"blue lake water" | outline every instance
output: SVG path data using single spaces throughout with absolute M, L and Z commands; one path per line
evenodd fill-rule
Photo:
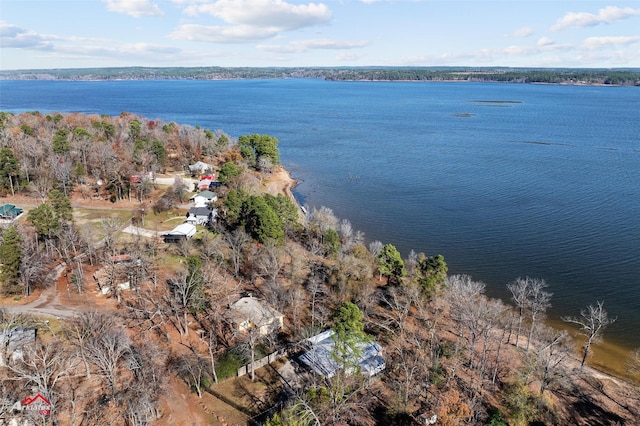
M 487 284 L 488 295 L 508 299 L 505 285 L 520 275 L 546 279 L 554 295 L 549 316 L 577 315 L 582 307 L 604 299 L 606 309 L 619 320 L 604 333 L 608 339 L 629 349 L 640 346 L 640 88 L 474 83 L 339 82 L 292 80 L 59 82 L 55 81 L 0 81 L 0 111 L 76 112 L 117 115 L 126 110 L 153 119 L 223 130 L 233 137 L 251 133 L 265 133 L 279 138 L 282 162 L 301 182 L 295 194 L 305 205 L 331 207 L 339 218 L 347 218 L 371 240 L 394 243 L 405 257 L 412 250 L 444 255 L 451 273 L 466 273 Z

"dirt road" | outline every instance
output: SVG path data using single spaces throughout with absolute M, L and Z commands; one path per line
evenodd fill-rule
M 9 313 L 20 314 L 27 314 L 37 316 L 41 316 L 59 318 L 64 318 L 73 316 L 74 312 L 77 311 L 77 307 L 64 306 L 59 297 L 58 286 L 54 284 L 43 290 L 39 297 L 35 300 L 27 304 L 21 305 L 15 305 L 3 306 Z M 61 264 L 50 273 L 48 279 L 56 283 L 66 268 L 66 264 Z

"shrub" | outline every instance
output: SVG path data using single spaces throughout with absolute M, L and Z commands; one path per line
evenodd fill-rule
M 216 373 L 219 380 L 224 380 L 228 378 L 234 377 L 237 375 L 237 371 L 243 364 L 243 358 L 239 354 L 232 352 L 228 352 L 225 356 L 218 361 L 216 367 Z

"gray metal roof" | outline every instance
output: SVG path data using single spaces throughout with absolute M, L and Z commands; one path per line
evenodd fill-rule
M 335 375 L 340 366 L 333 358 L 332 353 L 335 343 L 333 339 L 334 330 L 328 330 L 306 340 L 310 346 L 310 350 L 306 352 L 299 357 L 300 362 L 306 365 L 316 373 L 330 378 Z M 360 345 L 361 356 L 357 362 L 363 375 L 370 377 L 380 372 L 385 369 L 386 363 L 382 355 L 382 347 L 378 344 L 374 342 L 365 342 Z

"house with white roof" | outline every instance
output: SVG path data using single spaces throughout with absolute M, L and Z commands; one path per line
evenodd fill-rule
M 189 199 L 190 202 L 193 202 L 195 207 L 203 207 L 207 206 L 211 203 L 217 201 L 218 197 L 215 193 L 211 191 L 206 190 L 196 194 Z
M 213 166 L 207 163 L 200 161 L 188 166 L 189 170 L 193 175 L 198 174 L 203 174 L 209 171 L 213 170 Z
M 184 222 L 177 226 L 172 230 L 162 235 L 164 242 L 176 242 L 192 238 L 196 232 L 196 226 L 192 224 Z

